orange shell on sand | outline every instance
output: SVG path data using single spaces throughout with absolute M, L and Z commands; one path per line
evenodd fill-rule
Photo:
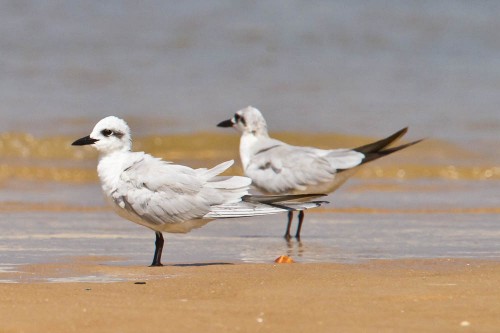
M 285 255 L 283 255 L 275 259 L 275 263 L 294 263 L 294 260 L 291 258 Z

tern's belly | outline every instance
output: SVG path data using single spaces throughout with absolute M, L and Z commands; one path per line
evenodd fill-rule
M 175 233 L 186 233 L 192 230 L 203 226 L 213 219 L 198 219 L 188 220 L 180 222 L 165 222 L 151 221 L 134 213 L 131 209 L 126 207 L 122 207 L 112 200 L 110 198 L 108 201 L 116 213 L 123 218 L 135 223 L 156 231 L 162 232 Z

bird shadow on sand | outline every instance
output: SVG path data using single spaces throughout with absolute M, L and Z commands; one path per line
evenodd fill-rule
M 222 262 L 209 262 L 205 263 L 187 263 L 171 264 L 167 264 L 164 266 L 183 267 L 201 267 L 210 266 L 229 265 L 234 265 L 234 263 Z

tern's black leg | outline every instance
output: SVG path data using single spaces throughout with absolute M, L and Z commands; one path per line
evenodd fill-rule
M 298 216 L 299 220 L 297 229 L 295 237 L 298 240 L 300 240 L 300 234 L 302 226 L 302 225 L 304 218 L 304 211 L 300 211 Z
M 155 246 L 155 251 L 153 261 L 151 265 L 150 264 L 151 267 L 158 266 L 163 266 L 161 263 L 161 259 L 163 246 L 164 244 L 164 240 L 163 236 L 161 232 L 155 232 L 156 237 Z
M 286 240 L 290 240 L 291 237 L 290 232 L 291 225 L 293 218 L 293 211 L 289 211 L 288 214 L 288 221 L 286 231 L 284 237 Z

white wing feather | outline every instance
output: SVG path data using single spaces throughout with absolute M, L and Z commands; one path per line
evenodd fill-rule
M 141 220 L 155 225 L 180 223 L 190 220 L 202 218 L 211 210 L 211 206 L 223 204 L 229 202 L 236 202 L 240 200 L 241 196 L 246 195 L 251 181 L 245 177 L 213 177 L 218 173 L 222 172 L 231 165 L 232 161 L 223 163 L 211 169 L 199 169 L 195 170 L 188 167 L 173 164 L 154 158 L 149 155 L 145 154 L 141 158 L 136 160 L 121 173 L 119 185 L 111 194 L 112 199 L 117 205 L 135 215 Z

